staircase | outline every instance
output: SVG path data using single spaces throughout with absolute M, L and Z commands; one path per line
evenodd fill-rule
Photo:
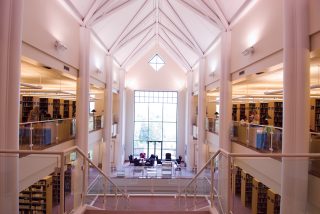
M 115 202 L 113 198 L 108 197 L 103 206 L 103 197 L 96 198 L 95 202 L 90 204 L 94 207 L 102 209 L 100 210 L 86 210 L 84 214 L 181 214 L 185 213 L 196 214 L 210 214 L 209 209 L 209 204 L 205 197 L 192 197 L 185 199 L 184 197 L 178 198 L 171 196 L 154 196 L 130 196 L 130 200 L 122 200 L 118 201 L 117 207 L 115 210 Z
M 84 213 L 87 214 L 182 214 L 186 213 L 195 214 L 210 214 L 210 212 L 208 211 L 130 211 L 132 210 L 124 211 L 116 211 L 98 210 L 88 210 Z

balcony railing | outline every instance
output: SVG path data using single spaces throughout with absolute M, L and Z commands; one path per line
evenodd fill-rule
M 254 154 L 232 153 L 227 152 L 223 149 L 219 149 L 197 173 L 193 178 L 180 192 L 180 200 L 185 200 L 193 198 L 193 202 L 189 203 L 187 210 L 194 210 L 201 206 L 199 200 L 200 197 L 206 197 L 210 202 L 211 207 L 214 207 L 219 210 L 219 213 L 232 213 L 236 214 L 251 213 L 274 213 L 275 210 L 280 213 L 281 198 L 280 193 L 283 184 L 280 180 L 276 180 L 277 184 L 273 187 L 263 184 L 263 178 L 270 179 L 274 179 L 273 175 L 277 174 L 280 179 L 284 167 L 289 167 L 293 170 L 296 169 L 300 173 L 291 173 L 290 181 L 297 181 L 296 184 L 303 185 L 300 181 L 304 179 L 308 172 L 319 166 L 320 160 L 320 153 L 270 154 Z M 254 172 L 250 166 L 262 167 L 260 171 L 255 174 L 260 176 L 257 178 L 245 171 L 246 167 L 241 171 L 240 165 L 245 166 L 249 166 L 249 170 Z M 316 188 L 312 182 L 308 182 L 304 188 Z M 312 204 L 315 197 L 309 195 L 307 203 Z M 279 167 L 275 168 L 275 159 L 280 159 L 283 163 L 278 163 Z M 302 213 L 307 213 L 307 205 L 304 209 L 299 211 Z
M 89 118 L 89 132 L 95 131 L 103 128 L 104 126 L 104 117 L 101 115 L 90 115 Z
M 70 118 L 68 119 L 63 119 L 49 120 L 33 122 L 20 123 L 19 128 L 19 148 L 22 150 L 29 150 L 27 149 L 34 150 L 32 149 L 39 150 L 44 149 L 49 147 L 75 138 L 76 128 L 75 118 Z
M 258 125 L 247 123 L 235 122 L 234 120 L 233 124 L 232 135 L 231 137 L 232 141 L 254 149 L 260 152 L 267 153 L 282 153 L 282 128 L 266 125 Z M 320 133 L 314 132 L 310 132 L 310 153 L 316 153 L 320 152 Z

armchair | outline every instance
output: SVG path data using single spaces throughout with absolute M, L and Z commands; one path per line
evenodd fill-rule
M 165 156 L 165 160 L 167 161 L 171 161 L 171 153 L 166 153 Z

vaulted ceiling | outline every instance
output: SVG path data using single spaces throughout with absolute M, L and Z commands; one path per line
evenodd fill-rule
M 188 70 L 192 69 L 200 57 L 206 54 L 215 41 L 219 38 L 220 33 L 225 30 L 228 26 L 247 6 L 253 0 L 145 0 L 63 0 L 73 12 L 81 24 L 91 29 L 93 33 L 105 48 L 107 52 L 111 53 L 119 65 L 126 68 L 154 46 L 163 48 L 179 64 Z

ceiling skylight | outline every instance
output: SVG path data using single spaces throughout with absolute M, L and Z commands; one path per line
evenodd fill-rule
M 158 54 L 155 54 L 153 58 L 149 61 L 149 63 L 155 71 L 159 71 L 161 67 L 165 65 L 165 63 L 162 59 Z

